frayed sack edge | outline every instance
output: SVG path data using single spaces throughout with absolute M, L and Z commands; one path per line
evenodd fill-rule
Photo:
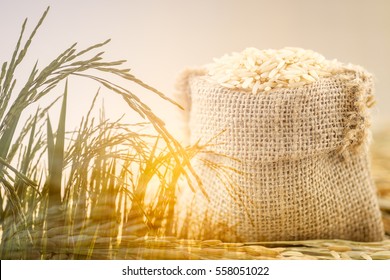
M 190 130 L 189 126 L 191 107 L 192 103 L 190 86 L 190 82 L 191 78 L 198 76 L 203 76 L 207 73 L 206 69 L 202 68 L 188 68 L 181 72 L 177 79 L 175 87 L 176 91 L 175 90 L 174 97 L 175 101 L 181 105 L 185 110 L 181 110 L 181 114 L 184 124 L 184 135 L 186 144 L 191 144 L 189 143 L 190 135 Z
M 354 110 L 348 113 L 345 123 L 344 136 L 339 152 L 343 157 L 344 159 L 348 160 L 351 153 L 354 154 L 367 151 L 372 138 L 370 129 L 371 125 L 371 120 L 368 108 L 373 107 L 375 103 L 373 81 L 373 76 L 370 74 L 363 68 L 359 66 L 348 64 L 338 70 L 338 76 L 342 79 L 346 81 L 346 85 L 353 101 Z

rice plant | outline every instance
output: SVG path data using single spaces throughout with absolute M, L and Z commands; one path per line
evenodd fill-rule
M 207 196 L 199 178 L 191 165 L 191 159 L 203 149 L 199 146 L 183 147 L 166 129 L 163 122 L 139 97 L 119 83 L 112 82 L 111 76 L 124 82 L 132 82 L 154 93 L 157 98 L 165 99 L 167 106 L 181 106 L 160 92 L 138 79 L 127 69 L 122 68 L 124 61 L 105 61 L 101 50 L 109 41 L 94 45 L 80 51 L 74 43 L 40 71 L 37 62 L 19 91 L 14 90 L 17 82 L 16 70 L 22 65 L 35 35 L 48 13 L 48 7 L 28 38 L 24 39 L 27 20 L 23 23 L 21 32 L 11 59 L 2 64 L 0 78 L 0 210 L 1 239 L 0 254 L 2 259 L 83 259 L 87 258 L 100 259 L 121 257 L 127 257 L 121 248 L 131 248 L 137 245 L 137 238 L 145 236 L 170 236 L 178 233 L 175 217 L 176 192 L 179 180 L 184 180 L 193 191 L 197 188 Z M 83 118 L 75 131 L 66 131 L 67 114 L 72 105 L 67 102 L 68 86 L 74 76 L 92 80 L 112 93 L 121 96 L 131 109 L 145 119 L 145 123 L 127 124 L 121 119 L 112 122 L 105 118 L 104 106 L 98 119 L 91 113 L 99 109 L 95 105 L 99 92 L 95 95 L 89 111 Z M 48 106 L 40 107 L 22 124 L 21 119 L 33 104 L 39 104 L 44 98 L 53 100 Z M 53 104 L 62 103 L 57 127 L 53 127 L 50 115 Z M 153 127 L 154 133 L 142 133 L 144 126 Z M 61 88 L 63 93 L 60 97 L 54 92 L 55 88 Z

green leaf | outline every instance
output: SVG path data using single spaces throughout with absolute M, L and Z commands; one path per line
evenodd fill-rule
M 50 120 L 50 118 L 51 117 L 47 116 L 47 141 L 48 159 L 48 168 L 49 172 L 51 170 L 53 154 L 54 154 L 54 137 Z
M 66 110 L 67 100 L 68 82 L 66 82 L 61 111 L 56 136 L 56 140 L 51 159 L 50 169 L 49 176 L 49 206 L 59 206 L 61 202 L 61 187 L 62 173 L 64 165 L 64 156 L 65 134 Z

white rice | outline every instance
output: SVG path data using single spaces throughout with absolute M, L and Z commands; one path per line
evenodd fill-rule
M 275 88 L 287 88 L 298 87 L 312 83 L 323 77 L 332 75 L 336 66 L 340 63 L 335 60 L 330 61 L 325 59 L 322 55 L 311 50 L 307 50 L 299 48 L 288 47 L 278 50 L 271 49 L 265 50 L 259 50 L 255 48 L 248 48 L 240 53 L 235 52 L 230 55 L 224 55 L 223 57 L 214 59 L 214 63 L 210 64 L 206 66 L 209 78 L 227 88 L 243 90 L 255 94 L 261 92 L 268 92 Z

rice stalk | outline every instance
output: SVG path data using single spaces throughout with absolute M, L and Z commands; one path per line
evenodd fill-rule
M 131 74 L 129 69 L 121 68 L 125 61 L 104 61 L 102 49 L 109 40 L 78 51 L 74 43 L 41 70 L 37 62 L 33 67 L 27 79 L 21 86 L 20 92 L 15 90 L 17 82 L 16 71 L 23 63 L 35 35 L 48 13 L 49 7 L 44 13 L 25 43 L 23 41 L 27 20 L 23 24 L 22 29 L 10 61 L 2 64 L 0 75 L 0 185 L 2 189 L 0 195 L 0 220 L 2 232 L 0 247 L 2 258 L 31 259 L 56 259 L 115 258 L 121 255 L 118 251 L 126 246 L 137 246 L 144 243 L 139 237 L 173 235 L 178 233 L 176 211 L 177 189 L 182 178 L 193 191 L 197 188 L 207 196 L 199 177 L 191 166 L 191 159 L 202 150 L 200 146 L 183 147 L 167 130 L 163 121 L 134 93 L 119 83 L 129 81 L 146 89 L 174 106 L 182 107 L 153 87 L 148 85 Z M 72 105 L 67 103 L 68 85 L 73 76 L 94 80 L 113 94 L 119 94 L 132 110 L 145 119 L 146 123 L 126 124 L 121 118 L 112 122 L 106 118 L 103 106 L 99 120 L 93 117 L 99 90 L 94 97 L 90 109 L 74 131 L 66 131 L 66 112 Z M 57 128 L 54 132 L 49 115 L 53 107 L 62 97 L 62 104 Z M 52 101 L 46 107 L 40 107 L 22 125 L 21 121 L 31 105 L 48 99 Z M 65 84 L 63 96 L 55 96 L 52 90 Z M 154 134 L 141 133 L 144 127 L 154 128 Z M 114 77 L 120 78 L 121 82 L 115 83 L 110 80 Z
M 48 150 L 49 165 L 46 185 L 48 193 L 48 205 L 47 228 L 49 229 L 57 227 L 64 224 L 64 214 L 62 211 L 61 185 L 64 162 L 65 131 L 66 112 L 68 88 L 68 83 L 66 83 L 65 88 L 57 131 L 55 143 L 54 142 L 54 138 L 49 120 L 48 122 L 48 131 L 47 135 L 50 140 L 47 140 L 51 147 Z M 54 236 L 48 235 L 48 239 Z

